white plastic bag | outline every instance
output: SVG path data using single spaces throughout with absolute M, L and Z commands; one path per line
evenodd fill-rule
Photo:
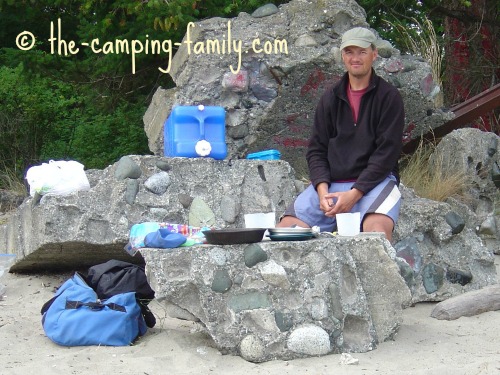
M 90 185 L 82 164 L 76 161 L 56 161 L 52 160 L 47 163 L 29 168 L 26 174 L 26 179 L 30 187 L 30 195 L 33 196 L 37 193 L 41 195 L 66 195 L 78 190 L 90 190 Z

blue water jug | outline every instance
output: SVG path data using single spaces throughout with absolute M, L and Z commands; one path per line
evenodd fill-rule
M 227 154 L 227 146 L 225 140 L 225 111 L 223 107 L 217 106 L 207 106 L 200 105 L 196 106 L 177 106 L 173 108 L 164 125 L 164 154 L 168 157 L 209 157 L 221 160 L 225 158 Z

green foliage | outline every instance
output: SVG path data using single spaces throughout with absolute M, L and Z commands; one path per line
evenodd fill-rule
M 9 169 L 17 171 L 18 177 L 22 176 L 29 165 L 52 159 L 70 159 L 82 161 L 87 168 L 102 168 L 126 154 L 148 154 L 147 139 L 144 133 L 142 119 L 146 107 L 141 103 L 132 104 L 123 100 L 116 105 L 113 111 L 100 111 L 100 106 L 90 102 L 92 98 L 77 92 L 71 84 L 36 75 L 26 75 L 20 64 L 17 68 L 0 67 L 0 79 L 3 83 L 0 87 L 0 131 L 2 135 L 0 142 L 0 158 Z
M 71 153 L 76 159 L 85 161 L 85 165 L 90 168 L 97 168 L 102 169 L 111 163 L 117 161 L 122 155 L 141 154 L 149 154 L 146 137 L 143 128 L 142 117 L 146 108 L 142 106 L 131 106 L 126 102 L 121 102 L 112 114 L 95 113 L 86 121 L 82 122 L 77 118 L 78 123 L 75 125 L 74 130 L 73 142 L 71 144 Z
M 432 11 L 443 2 L 441 0 L 419 1 L 397 0 L 379 1 L 381 0 L 357 0 L 357 3 L 364 8 L 367 14 L 367 22 L 385 39 L 390 41 L 399 49 L 404 53 L 409 53 L 414 52 L 408 48 L 407 37 L 417 40 L 422 30 L 420 25 L 426 24 L 428 18 L 432 18 L 432 24 L 434 28 L 434 33 L 441 39 L 444 32 L 443 25 L 443 18 L 442 14 Z M 404 34 L 399 31 L 402 29 L 406 30 Z M 432 12 L 432 17 L 429 16 Z
M 0 67 L 0 80 L 2 84 L 0 88 L 0 131 L 2 135 L 0 142 L 0 158 L 7 164 L 12 165 L 14 170 L 22 170 L 28 165 L 38 159 L 44 143 L 52 137 L 53 131 L 53 124 L 64 116 L 65 108 L 71 105 L 73 98 L 68 93 L 68 87 L 61 82 L 53 82 L 49 79 L 38 76 L 33 76 L 29 80 L 24 73 L 21 65 L 15 68 Z

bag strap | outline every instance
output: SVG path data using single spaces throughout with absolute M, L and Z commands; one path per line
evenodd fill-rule
M 74 301 L 67 300 L 66 303 L 65 308 L 68 309 L 77 309 L 84 306 L 88 307 L 92 310 L 102 310 L 103 308 L 107 306 L 108 307 L 112 310 L 126 313 L 126 309 L 124 306 L 113 303 L 88 302 Z
M 49 300 L 44 303 L 41 309 L 41 314 L 44 315 L 53 303 L 53 302 L 61 295 L 56 292 L 56 294 Z M 79 277 L 88 287 L 88 281 L 84 274 L 80 273 L 81 272 L 76 271 L 72 278 L 68 280 L 65 282 L 67 282 L 71 279 L 77 281 L 75 280 Z M 65 284 L 63 283 L 56 289 L 58 290 Z
M 42 315 L 46 313 L 46 312 L 58 296 L 54 296 L 49 300 L 44 303 L 41 309 L 41 313 Z
M 147 326 L 147 327 L 152 328 L 154 327 L 156 323 L 156 319 L 153 313 L 149 308 L 147 305 L 147 303 L 143 303 L 142 300 L 137 300 L 138 304 L 141 310 L 141 313 Z

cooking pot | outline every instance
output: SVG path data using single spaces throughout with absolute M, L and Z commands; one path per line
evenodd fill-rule
M 210 230 L 202 231 L 205 236 L 207 243 L 211 244 L 224 245 L 260 242 L 263 238 L 266 228 L 252 228 L 232 229 L 228 229 Z

